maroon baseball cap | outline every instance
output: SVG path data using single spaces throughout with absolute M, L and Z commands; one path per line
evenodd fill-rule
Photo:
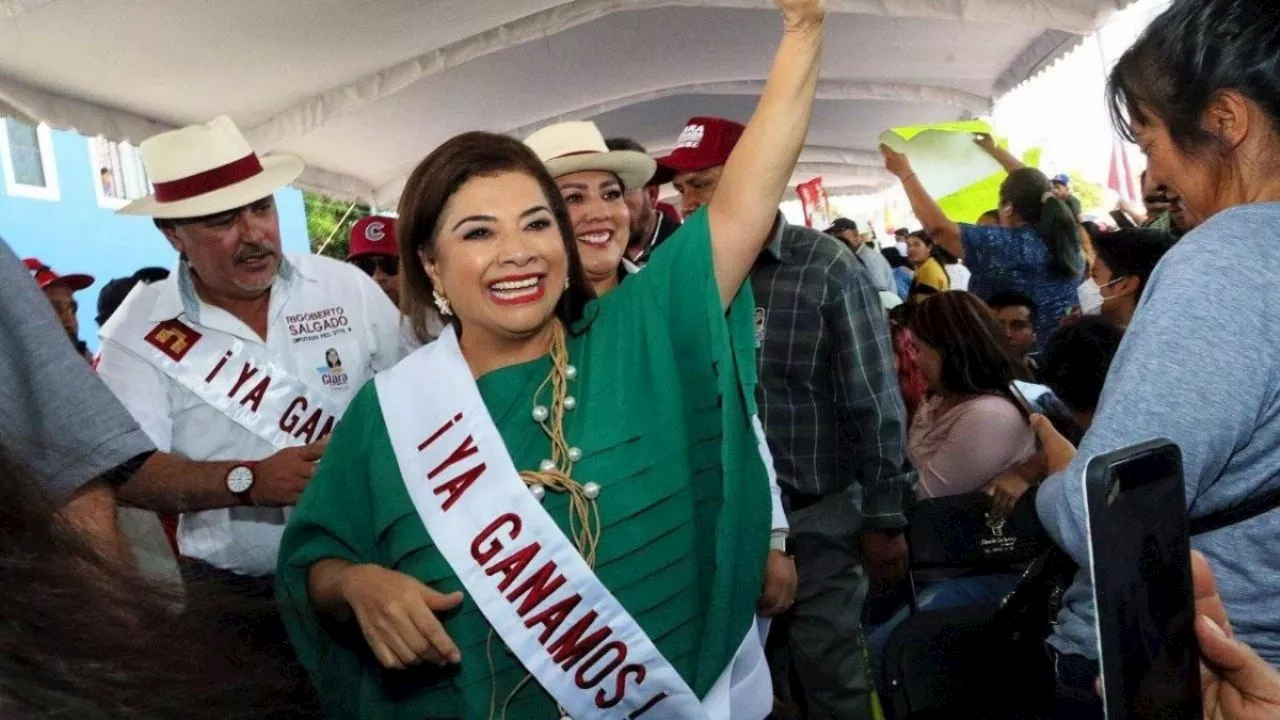
M 52 285 L 60 283 L 68 287 L 73 291 L 80 291 L 92 285 L 95 280 L 92 276 L 85 274 L 58 275 L 47 265 L 35 258 L 27 258 L 22 261 L 32 275 L 39 288 L 44 289 Z
M 668 183 L 675 175 L 703 170 L 725 164 L 745 129 L 743 125 L 726 119 L 711 117 L 695 117 L 689 120 L 670 154 L 658 160 L 659 169 L 650 184 Z
M 383 216 L 369 216 L 360 219 L 352 226 L 349 242 L 349 259 L 365 255 L 382 255 L 399 256 L 396 235 L 396 223 L 394 218 Z

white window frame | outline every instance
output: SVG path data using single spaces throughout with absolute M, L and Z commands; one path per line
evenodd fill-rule
M 117 145 L 122 144 L 108 140 L 101 136 L 93 138 L 88 138 L 87 147 L 89 157 L 91 173 L 91 180 L 99 207 L 113 210 L 117 210 L 127 205 L 137 198 L 115 198 L 106 196 L 103 191 L 99 175 L 100 171 L 99 160 L 95 153 L 95 143 L 99 141 L 112 143 Z M 150 182 L 145 176 L 145 168 L 140 168 L 143 175 L 143 180 L 147 185 L 145 193 L 138 198 L 144 197 L 153 191 Z M 126 184 L 126 179 L 122 176 L 114 178 L 119 187 Z M 141 163 L 140 157 L 137 162 Z M 133 148 L 135 153 L 137 148 Z
M 51 133 L 49 126 L 41 122 L 36 126 L 37 138 L 46 185 L 42 187 L 17 183 L 11 156 L 11 151 L 7 129 L 7 122 L 0 121 L 0 163 L 3 167 L 6 192 L 11 196 L 50 201 L 60 201 L 60 189 Z

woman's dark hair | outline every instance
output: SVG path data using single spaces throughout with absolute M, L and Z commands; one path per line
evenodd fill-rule
M 908 237 L 914 237 L 920 240 L 930 248 L 930 256 L 941 264 L 946 265 L 959 263 L 959 259 L 939 245 L 935 243 L 926 230 L 921 229 L 911 232 Z
M 1085 221 L 1080 224 L 1088 236 L 1091 242 L 1096 241 L 1097 237 L 1104 232 L 1103 228 L 1093 221 Z
M 1103 316 L 1086 316 L 1073 321 L 1056 330 L 1046 342 L 1041 358 L 1040 378 L 1071 411 L 1091 413 L 1095 411 L 1110 367 L 1123 338 L 1124 330 L 1117 324 Z
M 326 363 L 329 368 L 334 368 L 340 366 L 341 363 L 340 358 L 336 350 L 332 348 L 326 351 Z M 328 356 L 333 355 L 333 360 Z
M 1121 57 L 1112 71 L 1108 85 L 1108 102 L 1116 129 L 1129 140 L 1135 140 L 1133 125 L 1147 125 L 1156 117 L 1167 127 L 1173 144 L 1186 153 L 1199 152 L 1211 147 L 1221 150 L 1227 148 L 1220 137 L 1202 127 L 1203 114 L 1217 92 L 1234 89 L 1257 104 L 1270 119 L 1275 130 L 1280 127 L 1280 4 L 1269 0 L 1177 0 L 1151 23 L 1137 41 Z
M 195 718 L 302 718 L 318 716 L 305 677 L 290 663 L 251 649 L 217 624 L 222 611 L 274 613 L 274 602 L 227 599 L 224 595 L 214 608 L 201 587 L 189 588 L 185 612 L 176 611 L 183 601 L 170 589 L 147 581 L 134 569 L 95 549 L 87 538 L 63 520 L 53 499 L 40 488 L 34 475 L 6 448 L 0 446 L 0 524 L 5 530 L 0 548 L 0 587 L 4 587 L 4 601 L 0 606 L 0 714 L 7 718 L 74 718 L 88 720 Z
M 1138 291 L 1134 299 L 1140 298 L 1154 269 L 1161 259 L 1176 243 L 1178 239 L 1164 230 L 1132 228 L 1097 234 L 1092 243 L 1097 257 L 1112 273 L 1114 280 L 1123 277 L 1137 277 L 1139 281 Z
M 896 247 L 891 248 L 885 248 L 880 251 L 882 255 L 893 269 L 902 267 L 910 268 L 910 263 Z
M 402 193 L 398 209 L 397 235 L 401 259 L 401 308 L 418 338 L 424 342 L 430 339 L 429 322 L 434 315 L 433 285 L 422 264 L 421 257 L 433 258 L 442 214 L 448 202 L 465 183 L 476 177 L 493 177 L 506 173 L 522 173 L 537 181 L 559 228 L 568 262 L 569 287 L 563 294 L 554 312 L 571 332 L 582 318 L 585 306 L 595 296 L 584 276 L 569 215 L 558 188 L 534 152 L 524 144 L 508 136 L 479 132 L 470 132 L 451 138 L 425 158 L 411 174 Z
M 1004 332 L 986 305 L 975 295 L 962 291 L 948 291 L 929 296 L 918 303 L 910 315 L 908 327 L 915 336 L 938 352 L 941 358 L 940 383 L 947 392 L 958 395 L 997 394 L 1008 398 L 1008 385 L 1012 380 L 1028 378 L 1025 368 L 1010 355 L 1006 345 Z
M 1049 179 L 1040 171 L 1034 168 L 1024 167 L 1010 173 L 1001 184 L 999 195 L 1002 202 L 1007 202 L 1023 221 L 1029 225 L 1046 245 L 1049 257 L 1048 268 L 1052 274 L 1064 278 L 1075 278 L 1081 276 L 1083 263 L 1078 225 L 1071 211 L 1062 200 L 1053 195 Z

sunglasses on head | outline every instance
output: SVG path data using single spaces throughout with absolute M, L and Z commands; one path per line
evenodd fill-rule
M 353 259 L 351 262 L 368 275 L 372 277 L 377 269 L 381 269 L 384 274 L 390 276 L 394 276 L 398 274 L 399 270 L 399 257 L 395 256 L 379 255 L 366 255 Z

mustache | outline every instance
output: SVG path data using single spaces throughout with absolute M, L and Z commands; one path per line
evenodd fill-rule
M 233 256 L 233 260 L 238 263 L 258 259 L 269 256 L 273 257 L 278 255 L 275 249 L 266 245 L 250 244 L 252 245 L 242 245 Z

